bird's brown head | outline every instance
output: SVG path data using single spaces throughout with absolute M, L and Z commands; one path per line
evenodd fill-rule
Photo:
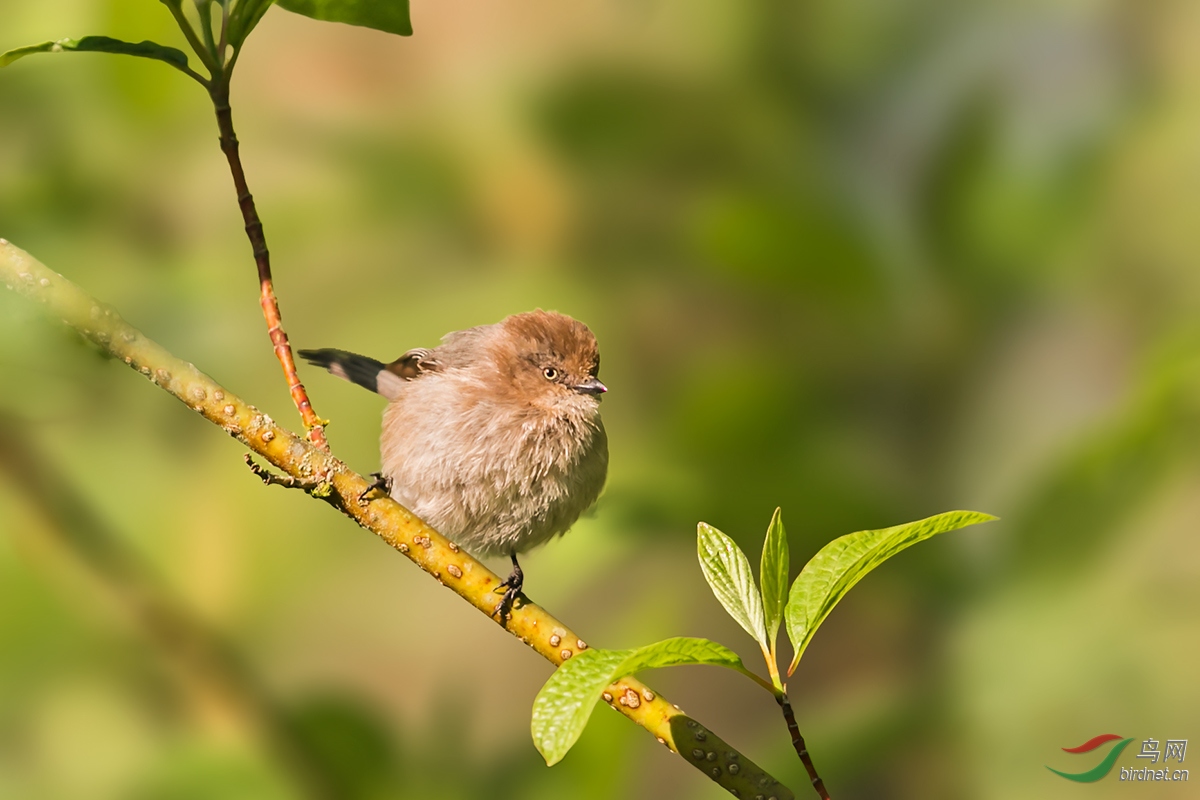
M 499 324 L 503 332 L 497 342 L 497 361 L 513 389 L 521 396 L 558 406 L 564 404 L 581 408 L 593 408 L 607 388 L 599 380 L 600 355 L 595 337 L 587 326 L 565 315 L 540 310 L 509 316 Z

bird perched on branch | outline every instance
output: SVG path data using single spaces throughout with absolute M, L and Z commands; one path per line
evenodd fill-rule
M 313 364 L 388 398 L 381 431 L 381 477 L 393 498 L 444 535 L 477 556 L 509 555 L 514 569 L 501 586 L 506 592 L 493 614 L 506 615 L 524 582 L 517 555 L 565 532 L 598 497 L 605 482 L 608 458 L 607 437 L 599 413 L 600 396 L 608 390 L 598 377 L 600 359 L 596 339 L 586 325 L 560 313 L 538 310 L 510 316 L 497 323 L 448 333 L 437 348 L 410 350 L 389 364 L 338 349 L 302 350 L 298 354 Z

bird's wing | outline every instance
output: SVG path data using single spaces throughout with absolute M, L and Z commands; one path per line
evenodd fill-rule
M 416 348 L 406 352 L 399 358 L 384 366 L 385 370 L 405 380 L 412 380 L 426 373 L 437 372 L 442 369 L 442 364 L 435 356 L 432 350 L 424 348 Z

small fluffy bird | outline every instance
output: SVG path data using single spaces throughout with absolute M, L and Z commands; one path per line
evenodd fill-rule
M 387 398 L 381 434 L 381 479 L 393 498 L 447 537 L 477 556 L 509 555 L 514 570 L 501 586 L 506 590 L 494 613 L 506 615 L 524 582 L 517 555 L 565 532 L 598 497 L 606 479 L 608 458 L 607 437 L 599 412 L 601 395 L 608 390 L 599 379 L 600 358 L 596 339 L 587 326 L 560 313 L 537 310 L 509 316 L 497 323 L 446 334 L 438 347 L 412 349 L 390 364 L 338 349 L 302 350 L 298 354 L 310 362 Z

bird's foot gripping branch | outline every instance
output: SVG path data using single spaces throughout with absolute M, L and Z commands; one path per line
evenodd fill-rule
M 266 480 L 302 488 L 332 504 L 363 527 L 371 531 L 490 618 L 502 579 L 390 498 L 367 495 L 367 504 L 359 501 L 372 484 L 325 451 L 289 431 L 185 361 L 180 360 L 126 322 L 117 313 L 7 241 L 0 239 L 0 284 L 42 305 L 50 316 L 59 318 L 110 356 L 118 359 L 244 444 L 283 474 Z M 785 800 L 794 798 L 790 790 L 724 740 L 637 679 L 617 676 L 600 695 L 607 703 L 735 796 L 749 798 L 759 795 Z M 582 638 L 535 603 L 524 603 L 513 609 L 505 627 L 512 634 L 555 665 L 568 664 L 591 651 Z M 707 747 L 696 757 L 697 741 Z

